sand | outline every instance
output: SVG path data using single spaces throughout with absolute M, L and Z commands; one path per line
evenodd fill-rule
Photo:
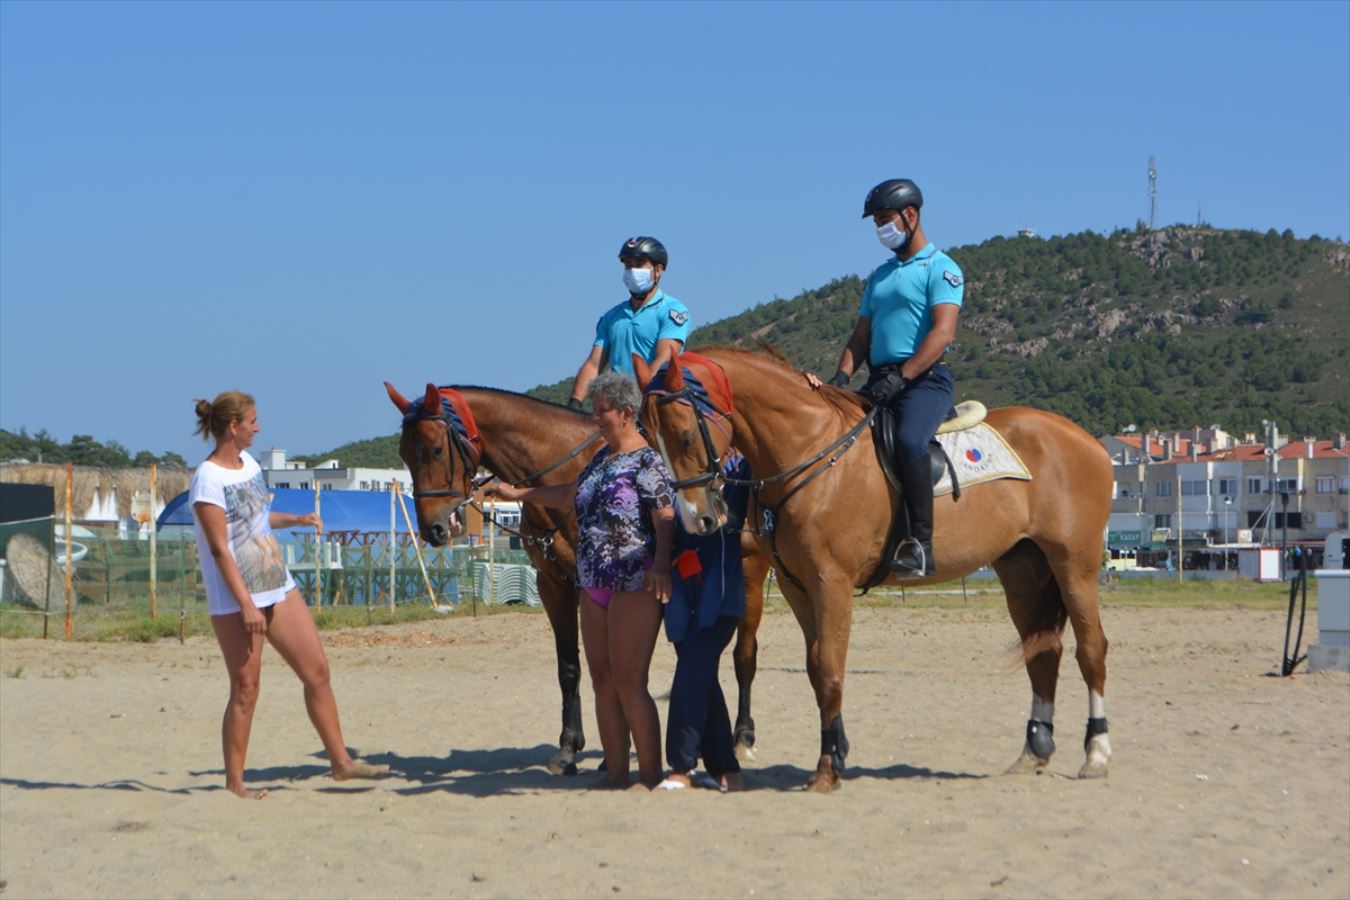
M 1233 610 L 1107 608 L 1103 619 L 1112 644 L 1107 699 L 1114 754 L 1108 779 L 1077 781 L 1087 697 L 1073 661 L 1067 656 L 1057 712 L 1059 751 L 1043 776 L 1001 775 L 1020 751 L 1029 701 L 1027 681 L 1008 653 L 1013 631 L 1002 610 L 861 609 L 856 614 L 844 709 L 852 750 L 844 787 L 828 797 L 800 791 L 818 750 L 818 724 L 795 622 L 781 608 L 765 615 L 755 709 L 760 743 L 742 795 L 700 790 L 642 795 L 591 790 L 600 754 L 586 683 L 587 751 L 579 777 L 551 776 L 545 769 L 559 725 L 551 638 L 543 615 L 515 613 L 325 634 L 347 742 L 369 760 L 389 763 L 398 773 L 377 783 L 334 782 L 303 711 L 298 682 L 269 649 L 249 756 L 248 783 L 272 790 L 262 802 L 242 801 L 223 792 L 218 725 L 228 686 L 213 639 L 141 644 L 0 643 L 0 879 L 2 897 L 519 897 L 523 896 L 922 897 L 1350 897 L 1350 676 L 1343 672 L 1273 678 L 1284 634 L 1282 614 Z M 654 694 L 668 686 L 674 656 L 662 638 L 653 669 Z M 726 660 L 723 686 L 735 690 Z

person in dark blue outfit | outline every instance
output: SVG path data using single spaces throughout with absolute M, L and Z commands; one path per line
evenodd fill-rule
M 836 373 L 828 380 L 831 385 L 844 388 L 865 359 L 870 377 L 860 392 L 878 406 L 887 406 L 899 415 L 899 447 L 897 463 L 911 532 L 890 566 L 901 579 L 935 575 L 932 540 L 933 522 L 933 487 L 927 447 L 953 403 L 955 391 L 951 372 L 941 361 L 954 336 L 963 299 L 963 274 L 955 262 L 926 239 L 921 224 L 922 193 L 910 179 L 890 179 L 875 186 L 865 198 L 863 218 L 873 218 L 879 242 L 895 256 L 874 270 L 864 291 L 855 328 L 842 352 Z M 808 381 L 818 389 L 820 380 L 809 374 Z
M 719 658 L 729 643 L 745 610 L 745 587 L 739 537 L 748 501 L 748 487 L 729 483 L 722 488 L 728 510 L 726 523 L 719 532 L 698 538 L 677 528 L 671 597 L 664 614 L 666 634 L 676 649 L 677 661 L 670 697 L 666 745 L 667 762 L 673 770 L 658 787 L 671 791 L 689 786 L 698 760 L 701 756 L 706 772 L 722 791 L 735 791 L 743 788 L 735 751 L 730 716 L 718 678 Z M 726 477 L 747 479 L 751 471 L 743 457 L 733 453 L 722 468 Z

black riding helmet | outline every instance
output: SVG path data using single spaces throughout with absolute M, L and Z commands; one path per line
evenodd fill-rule
M 621 247 L 618 256 L 620 260 L 631 258 L 638 258 L 646 260 L 653 264 L 659 264 L 664 268 L 668 268 L 668 254 L 663 244 L 654 237 L 646 236 L 636 236 L 628 239 Z
M 875 186 L 866 196 L 862 218 L 869 218 L 879 211 L 888 209 L 899 211 L 911 206 L 921 209 L 923 202 L 922 194 L 915 183 L 908 179 L 889 179 Z

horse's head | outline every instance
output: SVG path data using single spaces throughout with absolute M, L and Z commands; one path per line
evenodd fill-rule
M 455 410 L 450 397 L 445 395 L 433 384 L 428 384 L 425 396 L 415 401 L 408 400 L 386 381 L 387 392 L 404 417 L 399 448 L 400 456 L 411 472 L 416 513 L 422 539 L 434 546 L 442 546 L 465 529 L 460 509 L 471 499 L 475 487 L 474 477 L 481 454 L 475 443 L 478 439 L 476 430 L 464 431 L 466 417 L 473 424 L 465 404 L 462 410 Z
M 692 534 L 705 535 L 715 532 L 726 523 L 727 507 L 722 495 L 723 463 L 732 445 L 734 433 L 731 385 L 722 367 L 694 353 L 678 354 L 670 365 L 656 372 L 636 353 L 633 358 L 638 384 L 645 394 L 639 418 L 671 473 L 678 500 L 676 505 L 684 528 Z

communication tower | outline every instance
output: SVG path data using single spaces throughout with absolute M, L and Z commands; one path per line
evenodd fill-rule
M 1155 230 L 1156 216 L 1157 194 L 1157 174 L 1156 155 L 1151 155 L 1149 160 L 1148 169 L 1149 197 L 1149 231 Z

